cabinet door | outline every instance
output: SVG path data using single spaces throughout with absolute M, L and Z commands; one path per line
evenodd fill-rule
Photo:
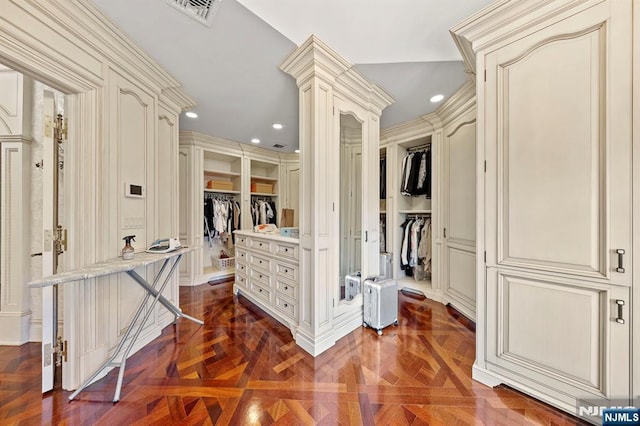
M 485 56 L 485 150 L 487 169 L 485 184 L 487 269 L 487 367 L 510 378 L 514 383 L 531 388 L 569 407 L 576 407 L 576 398 L 620 398 L 629 396 L 629 287 L 631 283 L 631 87 L 631 2 L 604 2 L 525 36 Z M 617 299 L 625 303 L 622 312 L 626 322 L 618 323 Z M 625 250 L 620 265 L 617 249 Z
M 476 126 L 475 109 L 466 113 L 444 129 L 443 146 L 443 224 L 446 231 L 443 236 L 443 262 L 442 275 L 444 292 L 448 302 L 470 317 L 475 319 L 476 307 L 476 278 L 475 274 L 476 254 Z

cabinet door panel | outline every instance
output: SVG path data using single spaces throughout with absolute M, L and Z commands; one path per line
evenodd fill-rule
M 623 111 L 630 102 L 630 92 L 616 83 L 618 79 L 630 78 L 630 67 L 612 62 L 617 58 L 611 46 L 612 29 L 606 25 L 609 11 L 603 7 L 585 11 L 573 18 L 540 31 L 511 44 L 487 56 L 487 109 L 492 125 L 487 128 L 487 140 L 496 142 L 487 152 L 487 161 L 495 166 L 495 187 L 487 189 L 495 195 L 496 211 L 488 232 L 488 242 L 497 249 L 487 253 L 489 265 L 513 266 L 576 275 L 623 285 L 630 285 L 630 273 L 616 273 L 617 261 L 615 250 L 621 248 L 630 256 L 630 167 L 631 133 L 619 130 L 629 128 L 630 114 Z M 617 76 L 607 78 L 614 69 Z
M 527 386 L 570 408 L 582 397 L 623 398 L 629 397 L 629 323 L 616 323 L 617 299 L 629 306 L 630 262 L 625 260 L 625 271 L 619 270 L 616 249 L 624 249 L 626 258 L 631 259 L 631 93 L 629 86 L 631 75 L 630 2 L 603 2 L 529 34 L 486 55 L 484 153 L 487 163 L 484 192 L 486 221 L 487 287 L 487 367 L 510 379 L 512 384 Z
M 605 375 L 604 360 L 599 351 L 604 337 L 600 326 L 607 321 L 606 290 L 560 283 L 532 276 L 490 269 L 492 287 L 488 291 L 498 308 L 490 313 L 490 324 L 497 332 L 493 335 L 496 352 L 488 359 L 495 362 L 501 359 L 506 363 L 548 373 L 549 377 L 556 377 L 565 382 L 592 392 L 605 393 L 601 379 Z

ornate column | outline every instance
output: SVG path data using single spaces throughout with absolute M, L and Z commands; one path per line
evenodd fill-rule
M 300 153 L 300 314 L 298 330 L 293 334 L 297 343 L 314 356 L 334 345 L 335 341 L 362 324 L 362 303 L 343 306 L 338 297 L 339 228 L 338 224 L 339 186 L 339 165 L 335 162 L 339 155 L 339 116 L 342 108 L 358 112 L 363 123 L 363 173 L 371 172 L 372 181 L 364 189 L 374 197 L 361 207 L 373 216 L 378 214 L 377 174 L 378 170 L 379 118 L 383 109 L 394 100 L 379 87 L 369 82 L 353 68 L 351 64 L 316 37 L 312 36 L 279 65 L 283 71 L 294 77 L 299 88 Z M 378 223 L 367 219 L 362 222 L 363 233 L 370 236 L 365 249 L 367 261 L 369 247 L 376 249 Z M 377 268 L 377 260 L 375 265 L 363 265 L 363 272 Z M 375 159 L 371 156 L 375 150 Z

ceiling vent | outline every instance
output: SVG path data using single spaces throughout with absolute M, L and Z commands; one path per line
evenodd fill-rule
M 167 0 L 167 3 L 180 10 L 184 13 L 201 23 L 210 27 L 214 16 L 222 0 Z
M 274 144 L 273 147 L 279 149 L 284 148 L 284 145 L 278 144 Z

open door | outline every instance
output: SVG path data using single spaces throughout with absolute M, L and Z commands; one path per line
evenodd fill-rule
M 43 239 L 42 262 L 42 276 L 48 276 L 58 273 L 59 256 L 66 247 L 66 232 L 59 224 L 61 175 L 62 163 L 60 154 L 64 137 L 62 116 L 57 114 L 55 98 L 52 92 L 45 90 L 43 106 L 43 156 L 41 166 L 43 171 L 42 188 L 42 206 L 43 218 L 42 225 Z M 42 393 L 53 390 L 56 366 L 61 366 L 61 357 L 64 353 L 64 346 L 58 336 L 58 286 L 51 286 L 42 288 L 43 321 L 42 326 Z

